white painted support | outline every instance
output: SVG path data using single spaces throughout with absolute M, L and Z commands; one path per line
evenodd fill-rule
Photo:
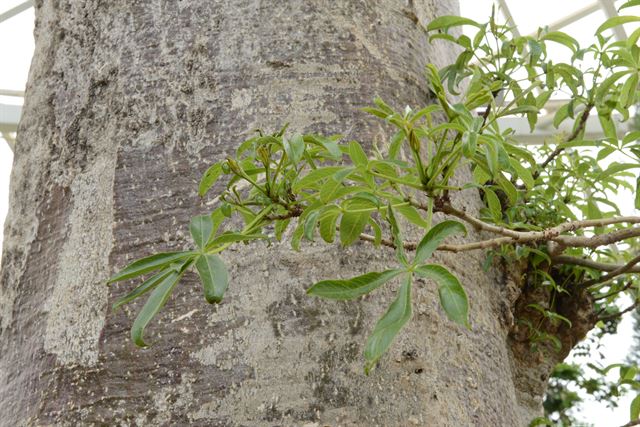
M 27 10 L 33 6 L 33 0 L 28 0 L 12 8 L 5 12 L 0 14 L 0 23 L 1 23 L 13 17 L 26 10 Z
M 8 130 L 14 132 L 17 128 L 18 123 L 21 115 L 22 106 L 18 105 L 0 104 L 0 130 Z

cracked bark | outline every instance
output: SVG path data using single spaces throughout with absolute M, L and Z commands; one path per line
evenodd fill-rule
M 523 367 L 509 355 L 508 286 L 499 271 L 482 272 L 482 253 L 437 256 L 457 273 L 470 294 L 472 330 L 466 332 L 444 318 L 433 285 L 425 282 L 414 291 L 415 316 L 373 375 L 363 376 L 361 352 L 368 332 L 393 296 L 392 286 L 358 302 L 340 303 L 306 298 L 303 288 L 319 278 L 345 277 L 380 268 L 392 261 L 391 253 L 370 250 L 364 243 L 349 249 L 313 244 L 298 254 L 283 246 L 248 245 L 224 254 L 233 280 L 226 299 L 219 307 L 206 305 L 193 275 L 184 282 L 146 336 L 155 345 L 144 351 L 132 346 L 127 331 L 141 304 L 113 313 L 109 304 L 134 283 L 106 288 L 103 280 L 129 260 L 157 251 L 179 249 L 188 245 L 187 218 L 207 208 L 196 194 L 197 180 L 210 162 L 224 157 L 257 126 L 270 130 L 288 121 L 294 130 L 341 133 L 369 144 L 387 139 L 390 128 L 358 111 L 377 94 L 394 106 L 421 105 L 429 101 L 422 71 L 426 61 L 442 64 L 452 58 L 451 49 L 429 44 L 421 26 L 437 15 L 456 13 L 454 2 L 426 0 L 316 1 L 164 1 L 36 0 L 36 46 L 18 138 L 11 188 L 11 207 L 6 223 L 0 294 L 0 401 L 2 425 L 86 424 L 263 426 L 314 423 L 333 425 L 524 425 L 539 412 L 544 379 L 521 382 L 517 371 L 525 369 L 534 380 L 545 367 Z M 478 211 L 478 199 L 456 200 L 470 212 Z

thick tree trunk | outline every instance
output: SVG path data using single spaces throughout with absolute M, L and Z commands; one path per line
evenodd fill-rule
M 483 253 L 439 257 L 459 274 L 470 296 L 472 329 L 466 331 L 446 319 L 428 282 L 415 290 L 415 316 L 374 373 L 364 377 L 362 349 L 368 332 L 393 295 L 391 287 L 357 302 L 339 303 L 306 298 L 303 288 L 317 279 L 352 275 L 379 268 L 391 258 L 361 245 L 345 250 L 336 246 L 312 245 L 294 254 L 286 244 L 269 248 L 259 243 L 225 253 L 233 279 L 225 301 L 217 307 L 206 304 L 196 279 L 189 277 L 148 332 L 152 347 L 141 351 L 129 341 L 128 330 L 140 304 L 112 313 L 110 303 L 134 284 L 105 287 L 105 278 L 134 257 L 187 246 L 186 225 L 190 216 L 207 208 L 194 193 L 201 173 L 213 161 L 224 157 L 257 126 L 271 130 L 288 121 L 295 130 L 341 133 L 368 143 L 388 137 L 388 128 L 357 110 L 378 94 L 396 107 L 429 103 L 423 75 L 424 63 L 449 61 L 453 52 L 428 44 L 423 25 L 438 14 L 455 14 L 454 2 L 425 0 L 209 1 L 37 0 L 36 51 L 31 71 L 12 178 L 10 215 L 6 221 L 0 304 L 0 425 L 84 424 L 265 426 L 278 425 L 353 425 L 522 426 L 538 414 L 543 383 L 538 370 L 524 370 L 510 355 L 508 340 L 510 302 L 502 274 L 482 271 Z M 457 200 L 469 209 L 477 209 L 477 200 Z

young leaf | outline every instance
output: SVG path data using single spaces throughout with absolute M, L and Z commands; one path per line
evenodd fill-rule
M 452 220 L 445 220 L 432 227 L 426 234 L 420 242 L 416 250 L 416 254 L 414 260 L 414 265 L 421 263 L 432 255 L 432 254 L 444 239 L 449 236 L 456 233 L 461 233 L 466 235 L 466 228 L 462 223 Z
M 401 273 L 401 270 L 393 269 L 380 272 L 372 272 L 346 280 L 330 280 L 320 281 L 307 290 L 307 294 L 326 298 L 340 300 L 346 300 L 353 299 L 366 294 L 372 291 L 387 282 Z
M 313 241 L 313 237 L 320 213 L 320 210 L 315 210 L 308 215 L 305 221 L 304 226 L 304 235 L 308 240 Z
M 634 421 L 639 419 L 640 415 L 640 394 L 635 397 L 631 403 L 630 408 L 630 421 Z
M 354 213 L 350 212 L 345 212 L 342 216 L 340 223 L 340 239 L 343 246 L 348 246 L 357 240 L 367 224 L 370 213 L 366 212 L 358 212 Z
M 637 179 L 636 183 L 635 200 L 635 209 L 636 209 L 640 210 L 640 175 Z
M 201 215 L 192 218 L 189 228 L 192 237 L 197 246 L 201 249 L 204 249 L 211 235 L 214 226 L 213 221 L 211 215 Z
M 391 231 L 393 237 L 393 241 L 396 247 L 396 257 L 402 264 L 406 265 L 407 261 L 406 256 L 404 250 L 404 243 L 401 236 L 400 229 L 394 214 L 391 204 L 389 204 L 387 210 L 387 218 L 390 225 Z
M 294 184 L 292 190 L 295 192 L 297 192 L 304 188 L 311 186 L 318 183 L 322 179 L 332 175 L 341 170 L 345 168 L 341 166 L 329 166 L 312 170 L 308 174 L 304 176 Z
M 121 306 L 129 302 L 153 289 L 165 278 L 173 271 L 173 269 L 164 269 L 159 272 L 146 280 L 140 285 L 130 292 L 124 296 L 116 300 L 112 307 L 114 311 Z
M 207 169 L 202 178 L 199 185 L 198 193 L 201 197 L 205 195 L 209 189 L 213 186 L 222 173 L 223 172 L 221 163 L 215 163 Z
M 325 242 L 329 243 L 333 243 L 336 229 L 336 224 L 340 211 L 336 206 L 335 208 L 327 210 L 320 215 L 319 220 L 319 229 L 320 235 Z
M 247 234 L 228 232 L 220 235 L 211 241 L 207 246 L 207 248 L 212 248 L 219 245 L 236 242 L 253 240 L 260 239 L 264 239 L 268 237 L 262 234 Z
M 431 31 L 443 29 L 447 29 L 451 27 L 465 25 L 469 25 L 473 26 L 480 27 L 480 24 L 470 19 L 457 16 L 440 16 L 430 22 L 427 26 L 427 31 Z
M 428 264 L 417 267 L 414 271 L 419 275 L 437 282 L 440 302 L 449 319 L 470 329 L 468 318 L 468 299 L 466 293 L 457 278 L 448 270 L 440 265 L 432 264 Z
M 355 166 L 366 166 L 368 162 L 368 158 L 367 158 L 366 154 L 359 143 L 355 141 L 351 141 L 349 144 L 349 154 Z
M 164 278 L 161 283 L 157 285 L 147 300 L 142 309 L 137 316 L 131 328 L 131 339 L 138 347 L 146 347 L 147 345 L 143 339 L 144 330 L 149 323 L 153 318 L 167 302 L 175 286 L 178 282 L 181 275 L 178 271 L 172 271 L 169 275 Z
M 412 314 L 411 299 L 411 276 L 407 275 L 406 279 L 398 291 L 396 299 L 392 302 L 387 311 L 378 321 L 366 344 L 364 354 L 366 360 L 365 369 L 365 373 L 368 374 L 380 358 L 389 347 L 402 327 L 410 320 Z
M 220 302 L 228 286 L 228 275 L 226 267 L 222 260 L 216 254 L 204 254 L 197 258 L 195 265 L 202 282 L 205 298 L 209 304 Z
M 175 252 L 159 253 L 134 261 L 109 279 L 107 283 L 111 283 L 139 276 L 145 273 L 165 267 L 174 262 L 187 260 L 189 258 L 194 256 L 194 253 L 190 251 L 183 251 L 179 252 Z
M 424 220 L 418 211 L 413 207 L 409 205 L 404 206 L 398 206 L 394 208 L 396 212 L 400 213 L 403 216 L 410 222 L 421 227 L 426 228 L 428 227 L 428 223 Z
M 305 148 L 305 143 L 303 138 L 300 134 L 296 134 L 289 140 L 283 138 L 283 143 L 285 152 L 293 164 L 298 164 L 302 158 Z
M 485 195 L 485 199 L 490 212 L 492 216 L 495 221 L 499 221 L 502 215 L 502 209 L 500 201 L 496 194 L 492 189 L 483 186 L 483 190 Z
M 595 34 L 600 34 L 606 30 L 620 25 L 632 22 L 636 22 L 640 21 L 640 17 L 636 16 L 616 16 L 606 20 L 596 31 Z

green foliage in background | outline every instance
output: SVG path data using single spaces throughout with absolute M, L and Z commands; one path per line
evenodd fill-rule
M 361 241 L 395 250 L 395 267 L 343 280 L 325 279 L 307 288 L 309 296 L 339 300 L 355 299 L 383 287 L 394 286 L 397 294 L 375 325 L 364 348 L 365 372 L 370 372 L 412 316 L 412 287 L 418 277 L 425 278 L 437 288 L 442 311 L 462 328 L 471 328 L 468 296 L 458 278 L 443 265 L 431 262 L 434 251 L 488 250 L 489 258 L 521 267 L 515 278 L 520 287 L 543 287 L 545 297 L 526 306 L 537 317 L 517 319 L 533 347 L 562 349 L 562 342 L 547 326 L 571 328 L 573 323 L 556 306 L 559 299 L 588 292 L 594 326 L 601 329 L 638 305 L 637 256 L 640 217 L 623 216 L 608 194 L 621 188 L 633 191 L 639 209 L 640 131 L 621 132 L 620 122 L 628 121 L 639 98 L 640 59 L 639 28 L 624 42 L 605 35 L 613 27 L 640 19 L 628 15 L 609 19 L 598 28 L 594 45 L 583 47 L 567 33 L 542 29 L 534 36 L 515 36 L 509 27 L 491 20 L 483 24 L 456 16 L 443 16 L 431 21 L 426 29 L 431 39 L 453 44 L 460 53 L 454 62 L 440 69 L 428 63 L 425 70 L 434 105 L 397 110 L 378 98 L 365 111 L 394 127 L 393 136 L 384 145 L 343 140 L 341 136 L 288 133 L 286 127 L 270 135 L 261 131 L 238 146 L 235 155 L 210 166 L 198 187 L 201 197 L 213 188 L 218 195 L 214 211 L 193 218 L 189 227 L 195 245 L 191 251 L 160 253 L 134 262 L 109 279 L 114 282 L 147 275 L 146 280 L 115 303 L 114 308 L 143 296 L 147 298 L 131 329 L 132 340 L 145 347 L 144 330 L 169 299 L 184 273 L 193 268 L 199 275 L 207 303 L 220 303 L 231 280 L 219 254 L 234 244 L 258 240 L 286 240 L 295 251 L 308 240 L 349 246 Z M 570 126 L 542 146 L 523 146 L 515 139 L 513 130 L 501 127 L 501 118 L 526 117 L 532 131 L 536 129 L 541 110 L 551 109 L 559 93 L 568 100 L 554 111 L 553 126 Z M 459 193 L 469 198 L 479 194 L 485 204 L 477 216 L 455 205 Z M 591 113 L 597 113 L 603 136 L 596 139 L 585 139 L 585 126 Z M 546 51 L 551 44 L 563 47 L 571 60 L 557 63 L 549 59 Z M 561 412 L 576 401 L 576 396 L 566 395 L 547 404 Z M 421 231 L 422 238 L 414 242 L 402 236 L 407 223 Z M 556 371 L 578 382 L 581 375 L 567 364 Z M 470 241 L 464 238 L 469 227 L 484 232 L 486 239 Z M 474 37 L 449 32 L 462 24 L 475 28 Z M 634 305 L 620 311 L 617 302 L 622 295 L 630 296 Z M 638 398 L 630 418 L 638 419 Z M 639 389 L 633 378 L 626 383 L 629 388 Z M 447 219 L 434 222 L 435 212 Z

